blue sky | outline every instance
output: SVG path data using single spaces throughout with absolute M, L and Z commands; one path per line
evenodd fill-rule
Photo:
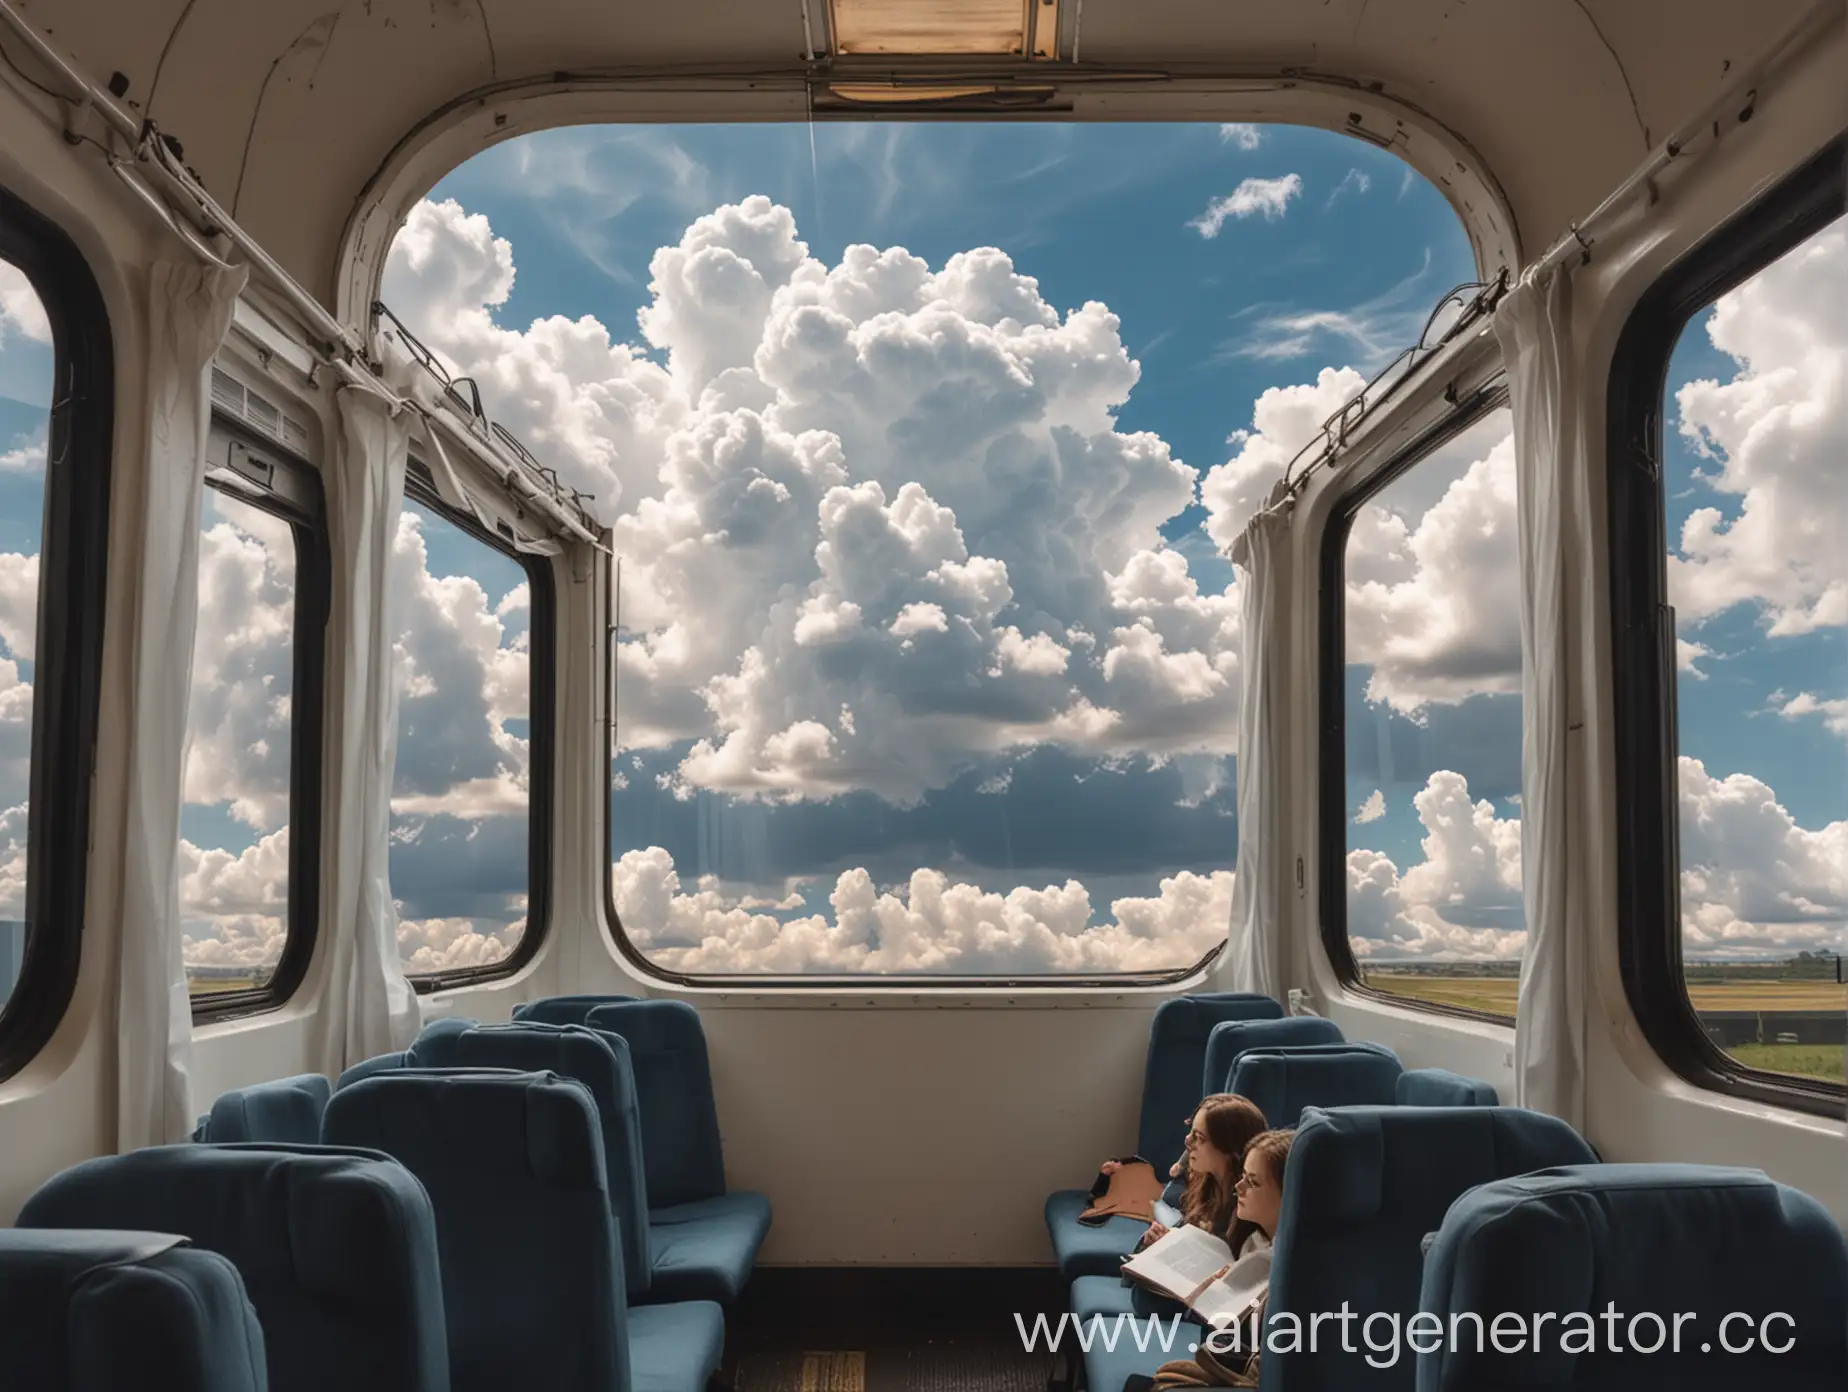
M 565 129 L 530 136 L 486 152 L 449 175 L 431 193 L 482 214 L 515 246 L 518 277 L 498 320 L 513 327 L 549 314 L 592 315 L 632 342 L 655 248 L 676 243 L 692 218 L 758 192 L 791 209 L 812 255 L 832 266 L 849 243 L 904 247 L 937 267 L 958 250 L 1000 246 L 1061 312 L 1098 299 L 1122 317 L 1124 342 L 1144 373 L 1119 419 L 1123 428 L 1156 430 L 1182 460 L 1202 470 L 1225 459 L 1227 433 L 1250 425 L 1251 403 L 1264 388 L 1296 381 L 1305 367 L 1371 361 L 1406 346 L 1439 294 L 1475 274 L 1462 226 L 1437 190 L 1393 156 L 1356 140 L 1309 128 L 1268 127 L 1254 151 L 1222 137 L 1218 125 L 910 124 L 814 126 L 815 170 L 805 125 Z M 1188 224 L 1247 177 L 1274 178 L 1300 174 L 1304 190 L 1282 218 L 1229 222 L 1214 239 L 1204 238 Z M 1318 332 L 1290 356 L 1254 357 L 1253 325 L 1269 314 L 1315 310 L 1352 314 L 1364 342 Z M 1349 171 L 1359 171 L 1371 186 L 1362 194 Z
M 1264 390 L 1313 381 L 1324 366 L 1370 371 L 1414 338 L 1438 295 L 1475 275 L 1465 235 L 1442 195 L 1389 154 L 1326 131 L 1275 127 L 1243 135 L 1214 126 L 979 124 L 816 125 L 790 126 L 571 129 L 527 137 L 483 154 L 448 176 L 429 196 L 483 215 L 512 246 L 517 275 L 494 320 L 514 329 L 547 315 L 595 315 L 617 337 L 640 343 L 636 312 L 651 302 L 649 260 L 717 206 L 759 193 L 790 209 L 811 256 L 833 266 L 850 243 L 903 247 L 938 268 L 953 254 L 988 244 L 1002 249 L 1060 313 L 1100 300 L 1120 317 L 1120 337 L 1142 374 L 1116 418 L 1119 431 L 1153 431 L 1200 473 L 1229 459 Z M 661 844 L 681 869 L 759 885 L 793 873 L 819 876 L 782 917 L 822 910 L 838 869 L 863 864 L 885 885 L 928 863 L 995 890 L 1081 877 L 1099 914 L 1118 893 L 1147 894 L 1164 872 L 1230 868 L 1235 845 L 1230 781 L 1199 803 L 1189 797 L 1183 767 L 1104 763 L 1046 746 L 1018 762 L 1005 793 L 976 791 L 995 771 L 976 766 L 913 807 L 894 807 L 869 791 L 794 807 L 750 806 L 711 792 L 684 801 L 658 783 L 686 753 L 681 745 L 624 754 L 617 763 L 629 785 L 614 797 L 615 852 Z M 1198 504 L 1169 517 L 1161 534 L 1186 556 L 1202 591 L 1223 592 L 1233 573 L 1203 529 Z M 1199 219 L 1245 181 L 1290 179 L 1296 182 L 1278 215 L 1223 216 L 1208 237 Z M 1408 803 L 1381 827 L 1396 854 L 1417 851 L 1417 822 Z
M 1236 586 L 1219 546 L 1314 422 L 1415 336 L 1438 295 L 1473 276 L 1465 235 L 1442 196 L 1386 153 L 1332 133 L 1288 128 L 938 124 L 577 128 L 510 141 L 453 172 L 411 216 L 428 261 L 394 250 L 385 293 L 414 329 L 480 382 L 491 411 L 569 479 L 595 491 L 627 562 L 612 854 L 624 923 L 662 962 L 689 970 L 1096 970 L 1186 963 L 1223 928 L 1236 842 L 1233 778 L 1239 652 Z M 1519 716 L 1511 478 L 1504 420 L 1490 422 L 1374 499 L 1349 546 L 1350 923 L 1376 954 L 1507 956 L 1518 950 Z M 399 552 L 403 643 L 423 686 L 407 697 L 398 786 L 406 796 L 393 866 L 406 954 L 425 968 L 476 964 L 506 952 L 525 904 L 524 629 L 517 565 L 419 509 Z M 1753 840 L 1725 818 L 1752 799 L 1736 781 L 1704 803 L 1699 871 L 1729 950 L 1756 952 L 1842 904 L 1829 876 L 1848 813 L 1843 734 L 1820 714 L 1778 714 L 1797 692 L 1837 702 L 1848 688 L 1848 647 L 1839 621 L 1772 639 L 1743 541 L 1707 569 L 1744 596 L 1682 632 L 1710 651 L 1681 683 L 1681 744 L 1717 779 L 1746 773 L 1765 787 Z M 214 769 L 185 811 L 187 837 L 225 852 L 212 911 L 247 953 L 279 901 L 260 854 L 286 810 L 239 785 L 236 750 L 286 733 L 256 692 L 208 734 Z M 271 540 L 225 535 L 211 551 L 215 590 L 242 617 L 202 611 L 202 634 L 258 631 L 292 584 Z M 1670 535 L 1700 506 L 1744 536 L 1782 457 L 1753 460 L 1731 493 L 1678 432 L 1670 406 Z M 0 454 L 41 432 L 49 347 L 0 332 Z M 1768 325 L 1816 317 L 1799 299 L 1741 319 L 1749 349 L 1721 352 L 1695 317 L 1669 382 L 1744 383 Z M 20 469 L 0 472 L 0 553 L 36 551 L 38 483 Z M 903 262 L 846 265 L 855 244 L 908 249 L 932 274 L 920 301 L 893 290 Z M 287 637 L 272 623 L 265 653 L 219 655 L 251 673 L 282 669 Z M 830 332 L 851 320 L 859 359 L 829 358 Z M 1079 884 L 1090 899 L 1088 933 L 1060 894 Z M 998 246 L 1025 288 L 974 251 Z M 1778 584 L 1815 585 L 1802 557 Z M 743 271 L 714 281 L 715 247 Z
M 1700 663 L 1705 681 L 1682 676 L 1678 683 L 1680 751 L 1702 760 L 1712 774 L 1749 772 L 1778 790 L 1779 799 L 1802 826 L 1815 827 L 1848 817 L 1848 742 L 1830 734 L 1819 720 L 1782 720 L 1773 711 L 1773 694 L 1806 691 L 1838 697 L 1848 693 L 1848 631 L 1838 626 L 1794 637 L 1769 637 L 1759 612 L 1742 604 L 1700 626 L 1699 641 L 1720 656 Z M 1740 515 L 1740 499 L 1711 487 L 1706 479 L 1715 472 L 1715 461 L 1701 458 L 1681 432 L 1674 400 L 1681 385 L 1697 379 L 1729 380 L 1737 365 L 1711 343 L 1707 328 L 1712 312 L 1703 310 L 1690 321 L 1671 357 L 1665 418 L 1667 533 L 1677 539 L 1694 509 L 1715 506 L 1731 521 Z M 1839 485 L 1848 491 L 1848 476 Z

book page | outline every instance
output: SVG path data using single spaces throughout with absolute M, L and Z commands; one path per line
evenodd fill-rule
M 1185 1303 L 1200 1287 L 1233 1262 L 1231 1252 L 1224 1242 L 1199 1228 L 1184 1226 L 1170 1231 L 1124 1265 L 1122 1273 Z
M 1212 1328 L 1219 1329 L 1241 1319 L 1266 1294 L 1273 1253 L 1268 1248 L 1246 1253 L 1224 1276 L 1211 1282 L 1196 1298 L 1190 1308 Z

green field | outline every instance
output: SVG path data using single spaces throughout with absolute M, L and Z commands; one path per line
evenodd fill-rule
M 1840 1082 L 1844 1081 L 1844 1050 L 1842 1046 L 1820 1045 L 1740 1044 L 1727 1051 L 1741 1063 L 1751 1068 Z
M 1688 990 L 1697 1011 L 1784 1010 L 1813 1011 L 1848 1011 L 1848 985 L 1824 981 L 1776 981 L 1693 982 Z M 1514 978 L 1416 974 L 1373 969 L 1365 973 L 1365 984 L 1376 990 L 1513 1017 L 1519 981 Z
M 1693 981 L 1687 987 L 1696 1011 L 1848 1011 L 1848 985 L 1819 980 Z M 1365 972 L 1365 983 L 1370 989 L 1418 1000 L 1514 1018 L 1519 980 L 1512 976 L 1441 975 L 1375 969 Z M 1812 1078 L 1844 1081 L 1844 1048 L 1833 1045 L 1742 1044 L 1727 1051 L 1748 1067 Z

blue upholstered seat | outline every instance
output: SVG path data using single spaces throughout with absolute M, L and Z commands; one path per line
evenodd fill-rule
M 262 1330 L 234 1265 L 222 1255 L 192 1247 L 176 1235 L 117 1231 L 0 1229 L 0 1380 L 10 1392 L 137 1392 L 154 1385 L 149 1372 L 157 1368 L 159 1385 L 196 1392 L 265 1392 L 268 1386 Z
M 638 1100 L 652 1243 L 655 1250 L 652 1299 L 711 1298 L 728 1304 L 736 1298 L 753 1267 L 772 1220 L 770 1201 L 761 1193 L 727 1190 L 719 1122 L 703 1025 L 695 1009 L 681 1001 L 651 1000 L 602 1004 L 588 1013 L 588 1026 L 619 1036 L 628 1045 Z
M 523 1003 L 512 1008 L 512 1020 L 519 1022 L 586 1025 L 589 1012 L 603 1005 L 634 1001 L 637 997 L 621 994 L 583 994 L 551 997 Z
M 198 1247 L 219 1253 L 236 1265 L 263 1326 L 271 1388 L 276 1392 L 448 1392 L 450 1381 L 434 1217 L 426 1191 L 408 1171 L 382 1154 L 317 1147 L 249 1144 L 184 1145 L 151 1148 L 88 1160 L 53 1177 L 28 1199 L 17 1220 L 21 1228 L 115 1228 L 183 1234 Z
M 341 1073 L 335 1083 L 336 1091 L 364 1078 L 385 1071 L 400 1069 L 408 1066 L 408 1051 L 400 1051 L 374 1056 L 352 1065 Z
M 1284 1013 L 1277 1000 L 1244 992 L 1179 996 L 1163 1003 L 1152 1018 L 1146 1063 L 1136 1153 L 1149 1160 L 1163 1177 L 1182 1152 L 1186 1130 L 1184 1123 L 1204 1094 L 1197 1088 L 1210 1031 L 1222 1021 L 1276 1019 Z M 1081 1225 L 1076 1217 L 1092 1204 L 1087 1190 L 1056 1191 L 1045 1201 L 1044 1214 L 1061 1275 L 1068 1282 L 1092 1274 L 1114 1275 L 1121 1261 L 1146 1229 L 1147 1223 L 1116 1217 L 1098 1226 Z
M 1087 1276 L 1072 1283 L 1072 1320 L 1086 1331 L 1082 1339 L 1068 1326 L 1063 1343 L 1084 1362 L 1086 1392 L 1121 1392 L 1127 1379 L 1138 1374 L 1152 1376 L 1164 1362 L 1190 1357 L 1191 1347 L 1205 1341 L 1204 1326 L 1179 1314 L 1178 1304 L 1170 1312 L 1152 1316 L 1136 1312 L 1133 1291 L 1117 1277 Z M 1091 1348 L 1083 1349 L 1087 1338 Z
M 714 1197 L 726 1193 L 721 1135 L 705 1037 L 697 1011 L 683 1001 L 650 1000 L 604 1004 L 590 1011 L 587 1025 L 622 1037 L 628 1045 L 640 1105 L 642 1146 L 647 1170 L 649 1209 L 658 1209 Z
M 628 1299 L 638 1300 L 648 1296 L 653 1268 L 636 1088 L 625 1042 L 583 1027 L 520 1022 L 506 1025 L 479 1026 L 420 1037 L 409 1052 L 412 1068 L 512 1068 L 528 1072 L 552 1072 L 585 1084 L 594 1100 L 601 1125 L 601 1154 L 608 1168 L 608 1189 L 622 1252 Z
M 1186 1122 L 1205 1095 L 1221 1089 L 1199 1087 L 1206 1051 L 1215 1028 L 1228 1023 L 1274 1021 L 1282 1019 L 1283 1007 L 1270 997 L 1247 993 L 1219 993 L 1178 997 L 1162 1003 L 1152 1021 L 1143 1088 L 1136 1152 L 1151 1162 L 1161 1176 L 1181 1157 L 1187 1130 Z
M 631 1380 L 627 1392 L 702 1392 L 720 1365 L 723 1350 L 724 1316 L 720 1306 L 708 1301 L 687 1302 L 633 1307 L 628 1312 Z
M 719 1307 L 706 1302 L 629 1311 L 603 1145 L 605 1125 L 589 1086 L 557 1074 L 413 1069 L 378 1074 L 336 1094 L 326 1114 L 327 1135 L 386 1149 L 419 1177 L 429 1192 L 436 1212 L 455 1392 L 501 1392 L 512 1387 L 543 1387 L 549 1392 L 702 1392 L 722 1353 L 723 1317 Z
M 1400 1328 L 1417 1311 L 1423 1263 L 1422 1238 L 1440 1227 L 1450 1206 L 1472 1187 L 1547 1167 L 1596 1160 L 1585 1141 L 1565 1122 L 1538 1112 L 1498 1107 L 1426 1108 L 1383 1106 L 1306 1111 L 1299 1124 L 1286 1172 L 1269 1289 L 1269 1317 L 1291 1316 L 1308 1332 L 1313 1315 L 1350 1309 L 1362 1316 L 1397 1317 Z M 1300 1351 L 1267 1349 L 1264 1356 L 1264 1386 L 1286 1392 L 1411 1392 L 1415 1362 L 1407 1355 L 1388 1367 L 1372 1366 L 1357 1324 L 1346 1351 L 1337 1326 L 1327 1328 L 1314 1353 L 1305 1337 Z
M 1450 1208 L 1425 1260 L 1421 1308 L 1449 1323 L 1451 1312 L 1474 1311 L 1491 1329 L 1498 1314 L 1517 1312 L 1530 1333 L 1516 1352 L 1478 1351 L 1472 1336 L 1418 1357 L 1420 1392 L 1453 1392 L 1489 1386 L 1552 1392 L 1721 1392 L 1763 1388 L 1786 1392 L 1838 1392 L 1848 1386 L 1848 1245 L 1826 1208 L 1755 1170 L 1672 1164 L 1568 1166 L 1484 1185 L 1465 1194 Z M 1604 1313 L 1612 1303 L 1622 1315 L 1614 1348 Z M 1765 1350 L 1763 1340 L 1795 1345 L 1782 1354 Z M 1629 1321 L 1651 1311 L 1664 1327 Z M 1694 1315 L 1677 1338 L 1676 1316 Z M 1543 1311 L 1559 1317 L 1545 1326 L 1533 1318 Z M 1537 1351 L 1530 1331 L 1542 1333 Z
M 653 1258 L 650 1301 L 712 1300 L 727 1306 L 738 1298 L 753 1269 L 757 1253 L 769 1229 L 772 1217 L 769 1199 L 760 1193 L 741 1191 L 652 1210 L 648 1217 Z
M 266 1142 L 315 1145 L 319 1140 L 321 1117 L 331 1092 L 329 1080 L 321 1074 L 303 1074 L 237 1089 L 221 1094 L 193 1134 L 193 1141 L 214 1143 L 235 1142 Z
M 1094 1316 L 1110 1316 L 1133 1313 L 1133 1289 L 1117 1276 L 1094 1275 L 1077 1278 L 1071 1285 L 1070 1309 L 1075 1319 L 1087 1320 Z
M 1382 1051 L 1352 1048 L 1292 1051 L 1246 1050 L 1235 1065 L 1228 1090 L 1247 1098 L 1263 1112 L 1272 1128 L 1294 1128 L 1304 1108 L 1394 1104 L 1402 1069 L 1396 1057 Z
M 1333 1021 L 1314 1016 L 1295 1016 L 1270 1020 L 1228 1021 L 1215 1025 L 1209 1033 L 1203 1053 L 1201 1073 L 1197 1085 L 1202 1096 L 1228 1091 L 1233 1069 L 1244 1052 L 1251 1049 L 1269 1049 L 1346 1044 L 1342 1031 Z
M 1149 1225 L 1140 1220 L 1123 1217 L 1108 1218 L 1102 1224 L 1090 1225 L 1078 1222 L 1078 1216 L 1094 1203 L 1087 1190 L 1058 1190 L 1047 1198 L 1043 1212 L 1062 1279 L 1072 1282 L 1084 1276 L 1107 1276 L 1114 1280 L 1123 1257 L 1130 1253 Z
M 1405 1070 L 1398 1080 L 1395 1102 L 1403 1106 L 1499 1106 L 1499 1098 L 1493 1086 L 1484 1081 L 1436 1068 Z
M 453 1016 L 443 1016 L 431 1020 L 422 1026 L 412 1046 L 413 1051 L 418 1045 L 454 1036 L 475 1027 L 479 1022 L 467 1017 Z

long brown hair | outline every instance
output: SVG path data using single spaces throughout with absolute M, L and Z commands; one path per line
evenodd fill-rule
M 1249 1141 L 1243 1159 L 1248 1162 L 1254 1155 L 1262 1159 L 1269 1181 L 1281 1187 L 1294 1137 L 1294 1131 L 1290 1129 L 1266 1130 Z M 1238 1253 L 1243 1243 L 1253 1233 L 1259 1231 L 1257 1224 L 1241 1219 L 1235 1223 L 1227 1241 L 1234 1253 Z
M 1205 1097 L 1196 1112 L 1204 1112 L 1204 1130 L 1210 1143 L 1229 1158 L 1232 1176 L 1236 1176 L 1250 1142 L 1266 1130 L 1268 1122 L 1258 1107 L 1242 1095 L 1223 1093 Z M 1181 1208 L 1184 1222 L 1223 1237 L 1234 1224 L 1237 1200 L 1236 1190 L 1230 1179 L 1222 1183 L 1218 1177 L 1190 1165 Z M 1236 1241 L 1227 1238 L 1235 1253 L 1244 1237 L 1239 1233 Z

